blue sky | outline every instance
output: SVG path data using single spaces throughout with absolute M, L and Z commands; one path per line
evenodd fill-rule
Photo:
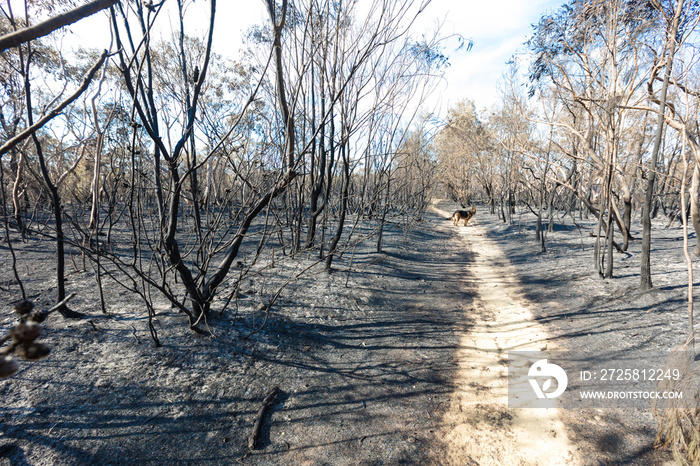
M 441 22 L 443 35 L 458 35 L 473 40 L 472 50 L 455 52 L 456 40 L 446 50 L 452 63 L 429 106 L 439 108 L 443 116 L 449 106 L 464 98 L 475 100 L 478 109 L 489 108 L 498 101 L 498 87 L 507 62 L 513 55 L 523 50 L 523 45 L 532 29 L 531 25 L 536 22 L 543 13 L 552 12 L 562 4 L 564 0 L 432 0 L 416 24 L 417 32 L 435 27 Z M 226 48 L 217 50 L 219 53 L 234 52 L 240 48 L 241 31 L 251 24 L 267 20 L 263 0 L 224 0 L 217 3 L 217 23 L 215 27 L 215 43 Z M 75 39 L 89 42 L 95 47 L 109 47 L 108 26 L 105 15 L 101 13 L 71 27 Z M 186 17 L 188 24 L 201 25 L 200 34 L 205 35 L 209 2 L 199 1 L 191 5 Z M 170 27 L 165 20 L 162 26 L 162 34 L 168 34 Z

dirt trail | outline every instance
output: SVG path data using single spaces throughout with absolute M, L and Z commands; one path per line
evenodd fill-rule
M 465 310 L 474 321 L 474 326 L 461 335 L 457 356 L 459 368 L 455 385 L 459 388 L 452 394 L 451 407 L 444 418 L 446 451 L 446 462 L 451 464 L 508 465 L 568 465 L 580 463 L 575 447 L 571 444 L 556 409 L 509 409 L 507 405 L 507 352 L 511 350 L 553 350 L 552 345 L 547 343 L 548 335 L 543 327 L 535 322 L 529 309 L 534 305 L 525 298 L 517 282 L 515 270 L 498 246 L 488 238 L 480 227 L 477 215 L 466 228 L 460 223 L 459 234 L 475 256 L 465 287 L 476 290 L 477 295 L 471 308 Z M 437 214 L 449 217 L 451 213 L 440 208 L 445 205 L 432 207 Z

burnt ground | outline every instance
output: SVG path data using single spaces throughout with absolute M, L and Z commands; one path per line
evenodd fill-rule
M 448 406 L 458 333 L 469 327 L 461 305 L 470 301 L 471 292 L 460 286 L 470 255 L 447 228 L 434 228 L 443 221 L 433 218 L 407 233 L 395 225 L 385 236 L 386 253 L 372 253 L 374 239 L 345 254 L 330 275 L 316 268 L 286 288 L 263 330 L 245 339 L 260 323 L 263 317 L 254 311 L 262 296 L 270 295 L 299 262 L 278 257 L 275 268 L 265 269 L 245 280 L 237 308 L 219 317 L 216 311 L 208 323 L 215 337 L 196 335 L 187 329 L 185 317 L 161 303 L 155 325 L 164 347 L 156 348 L 147 333 L 145 309 L 138 299 L 107 283 L 109 316 L 100 314 L 93 272 L 72 271 L 67 289 L 78 292 L 70 307 L 90 315 L 88 319 L 69 321 L 52 314 L 41 340 L 53 347 L 51 356 L 36 363 L 23 363 L 21 373 L 0 383 L 1 464 L 229 464 L 239 460 L 249 464 L 396 464 L 428 461 L 433 451 L 442 413 Z M 47 307 L 52 303 L 51 244 L 34 238 L 17 245 L 20 269 L 37 304 Z M 266 392 L 275 385 L 281 390 L 265 418 L 259 449 L 246 457 L 247 440 Z M 11 303 L 17 299 L 15 287 L 15 293 L 2 292 L 2 329 L 12 326 Z M 8 250 L 3 245 L 2 262 L 9 266 Z
M 55 314 L 46 322 L 41 340 L 54 348 L 49 358 L 33 363 L 24 362 L 17 376 L 0 382 L 0 464 L 311 464 L 444 464 L 444 419 L 456 388 L 460 339 L 476 321 L 474 300 L 479 283 L 468 267 L 474 259 L 468 240 L 461 239 L 450 222 L 434 214 L 405 231 L 396 225 L 385 235 L 385 253 L 373 252 L 373 241 L 365 242 L 336 262 L 332 275 L 315 268 L 285 289 L 262 330 L 245 339 L 262 321 L 256 306 L 298 268 L 300 259 L 276 258 L 274 268 L 268 267 L 245 279 L 235 309 L 218 316 L 222 302 L 215 303 L 209 325 L 213 335 L 197 335 L 188 330 L 184 316 L 157 301 L 156 329 L 164 346 L 156 348 L 148 336 L 144 304 L 112 283 L 106 284 L 109 315 L 101 315 L 93 271 L 70 267 L 68 290 L 78 292 L 70 307 L 89 315 L 83 320 L 66 320 Z M 480 208 L 474 221 L 505 253 L 502 264 L 512 262 L 529 300 L 539 305 L 535 317 L 560 346 L 602 352 L 669 349 L 683 342 L 687 333 L 681 229 L 655 227 L 653 265 L 655 289 L 646 293 L 638 291 L 639 241 L 631 243 L 629 256 L 616 256 L 616 279 L 600 280 L 592 269 L 592 239 L 587 235 L 591 225 L 572 226 L 570 219 L 547 237 L 548 253 L 542 254 L 534 240 L 532 215 L 524 215 L 508 226 Z M 658 464 L 670 458 L 666 452 L 652 449 L 656 424 L 648 409 L 622 411 L 560 410 L 570 438 L 590 464 Z M 34 236 L 16 244 L 21 272 L 31 299 L 44 308 L 52 305 L 52 244 Z M 6 310 L 0 317 L 3 332 L 16 322 L 10 310 L 18 298 L 17 287 L 12 284 L 6 243 L 0 243 L 0 306 Z M 275 385 L 281 390 L 265 415 L 259 448 L 247 455 L 247 441 L 265 394 Z

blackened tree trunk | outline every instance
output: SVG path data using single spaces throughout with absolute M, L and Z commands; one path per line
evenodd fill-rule
M 347 141 L 345 138 L 341 147 L 342 167 L 342 171 L 343 175 L 342 179 L 341 198 L 341 202 L 338 222 L 335 235 L 333 237 L 329 247 L 328 253 L 325 258 L 325 267 L 327 271 L 330 271 L 333 259 L 337 252 L 337 248 L 341 238 L 344 226 L 347 211 L 348 197 L 350 181 L 350 168 L 349 157 L 347 149 Z
M 56 260 L 56 287 L 57 293 L 56 302 L 58 303 L 64 300 L 66 296 L 65 285 L 65 262 L 64 239 L 62 224 L 62 218 L 61 201 L 57 186 L 52 181 L 46 165 L 41 143 L 37 137 L 36 132 L 32 132 L 31 137 L 36 149 L 37 157 L 40 167 L 42 177 L 51 195 L 52 206 L 55 219 L 57 259 Z M 27 110 L 27 121 L 30 127 L 34 124 L 30 82 L 28 70 L 29 66 L 29 59 L 27 62 L 27 68 L 24 72 L 25 86 L 25 94 Z M 66 318 L 79 318 L 85 315 L 69 309 L 65 304 L 57 310 Z
M 387 178 L 386 187 L 384 195 L 384 202 L 382 207 L 378 225 L 377 242 L 376 252 L 381 254 L 382 250 L 383 231 L 385 224 L 387 211 L 388 211 L 389 198 L 391 185 L 391 175 L 388 173 L 386 174 Z
M 307 249 L 313 247 L 315 241 L 317 221 L 318 217 L 323 211 L 325 207 L 327 199 L 324 198 L 319 208 L 319 199 L 322 193 L 325 179 L 326 163 L 327 155 L 325 145 L 325 118 L 321 125 L 318 135 L 315 135 L 316 131 L 315 124 L 315 94 L 312 86 L 312 131 L 315 136 L 312 145 L 312 163 L 310 171 L 310 177 L 311 190 L 309 200 L 309 214 L 307 222 L 307 235 L 305 245 Z M 325 96 L 321 96 L 321 118 L 325 117 Z M 315 161 L 318 160 L 318 174 L 315 173 Z M 324 92 L 322 85 L 321 92 Z

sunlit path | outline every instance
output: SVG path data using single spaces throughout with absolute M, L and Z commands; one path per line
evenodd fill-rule
M 580 463 L 575 447 L 570 443 L 556 409 L 508 409 L 507 352 L 511 350 L 551 350 L 545 329 L 534 320 L 529 308 L 532 304 L 526 300 L 514 278 L 516 273 L 496 244 L 489 240 L 480 227 L 477 214 L 468 227 L 457 226 L 461 238 L 476 257 L 469 267 L 469 277 L 463 286 L 475 290 L 477 297 L 473 304 L 463 309 L 475 323 L 472 329 L 461 335 L 457 358 L 460 365 L 451 402 L 452 406 L 445 417 L 447 453 L 446 460 L 449 464 L 538 465 L 568 465 Z M 451 213 L 435 207 L 437 213 L 447 218 Z

